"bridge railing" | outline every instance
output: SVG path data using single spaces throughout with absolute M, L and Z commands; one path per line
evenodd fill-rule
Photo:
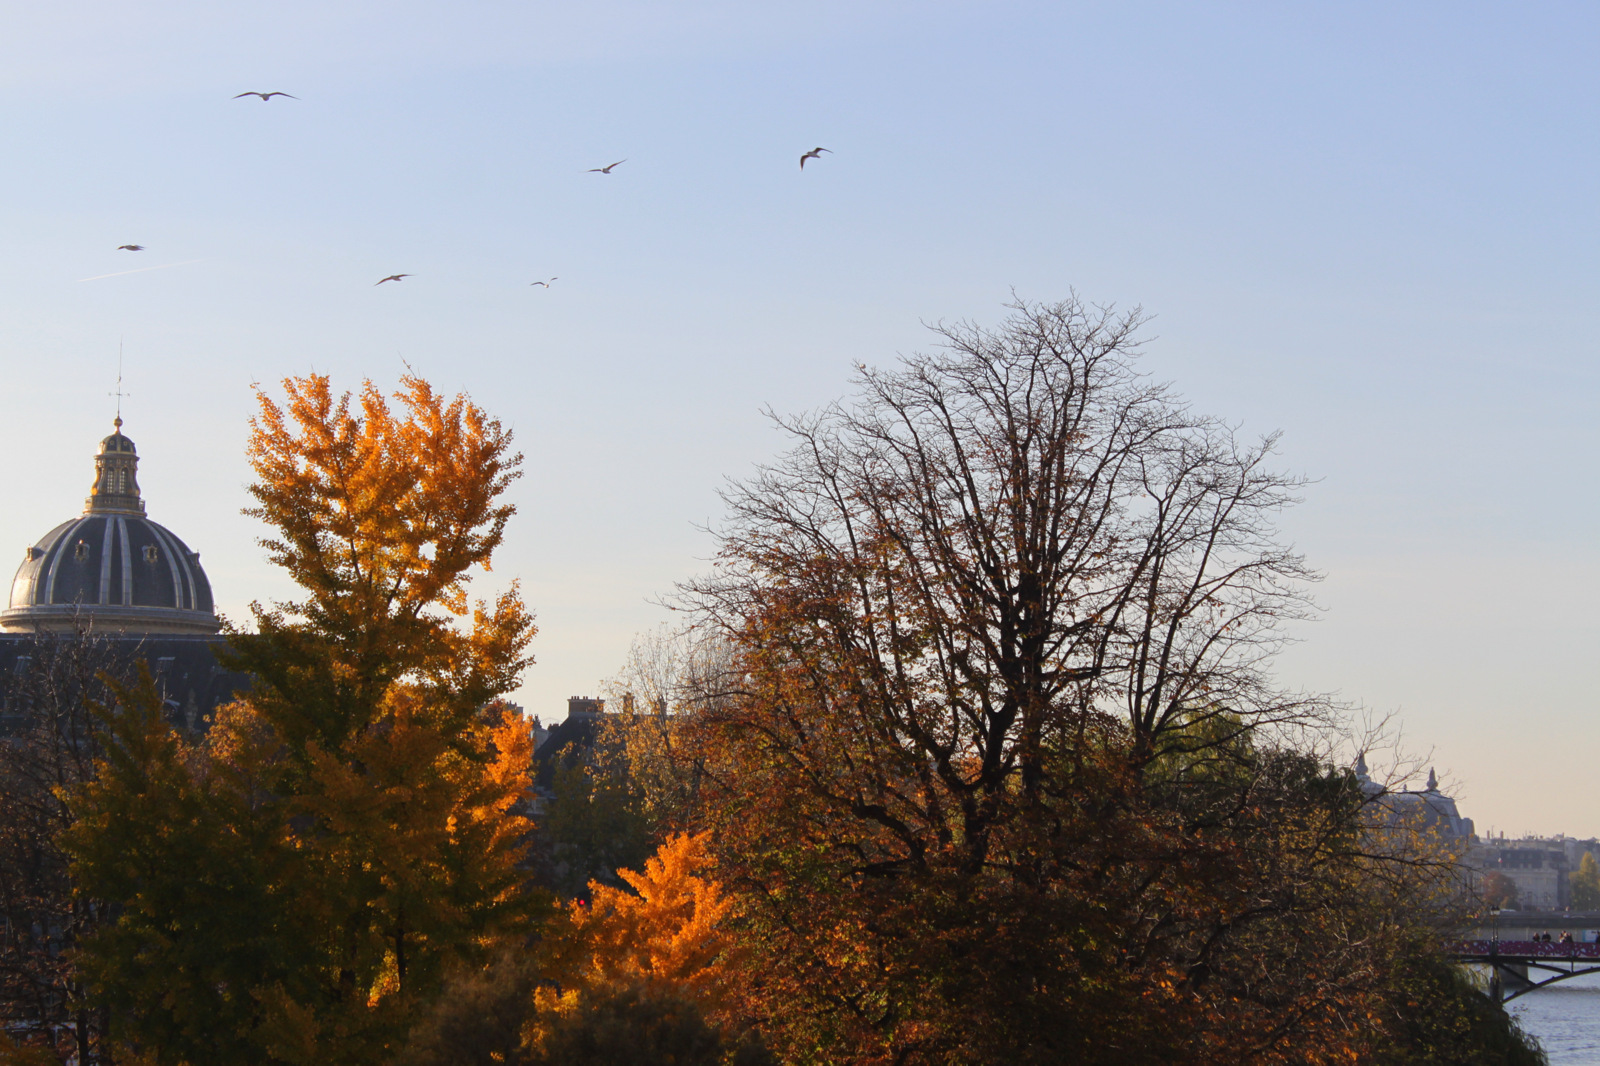
M 1454 954 L 1477 956 L 1497 955 L 1560 960 L 1574 959 L 1583 960 L 1600 960 L 1600 942 L 1587 943 L 1577 942 L 1568 943 L 1509 940 L 1474 940 L 1457 942 Z

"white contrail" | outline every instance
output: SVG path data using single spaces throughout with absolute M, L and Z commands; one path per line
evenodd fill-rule
M 204 258 L 169 264 L 147 267 L 77 279 L 74 283 L 90 281 L 119 276 L 192 264 L 204 261 Z

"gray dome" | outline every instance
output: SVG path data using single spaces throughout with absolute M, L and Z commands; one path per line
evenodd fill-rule
M 215 634 L 219 629 L 208 581 L 196 554 L 169 530 L 145 517 L 136 479 L 137 454 L 132 441 L 122 434 L 119 430 L 103 440 L 96 461 L 96 480 L 83 515 L 58 525 L 27 551 L 13 581 L 8 609 L 0 613 L 0 630 L 67 629 L 83 620 L 102 632 Z

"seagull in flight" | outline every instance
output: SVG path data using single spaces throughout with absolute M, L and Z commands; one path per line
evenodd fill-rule
M 270 98 L 280 96 L 292 99 L 300 99 L 288 93 L 277 91 L 270 92 L 248 91 L 237 95 L 232 99 L 237 99 L 249 96 L 259 97 L 264 102 L 268 101 Z
M 550 287 L 550 283 L 559 278 L 557 277 L 553 277 L 545 281 L 536 281 L 530 284 L 536 286 L 542 286 L 548 289 Z
M 809 159 L 815 160 L 820 159 L 820 154 L 826 152 L 832 155 L 831 150 L 821 147 L 817 147 L 805 153 L 800 158 L 800 168 L 803 170 L 806 161 Z
M 627 159 L 623 159 L 601 168 L 591 168 L 586 172 L 595 173 L 600 173 L 609 175 L 614 168 L 622 163 L 627 161 Z
M 398 281 L 406 277 L 413 276 L 408 274 L 394 274 L 386 277 L 375 283 L 375 285 L 380 285 L 386 282 L 393 281 Z
M 127 244 L 118 246 L 118 250 L 125 250 L 135 252 L 144 250 L 144 246 L 136 244 Z

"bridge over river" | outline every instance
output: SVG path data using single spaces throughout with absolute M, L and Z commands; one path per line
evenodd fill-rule
M 1504 1002 L 1546 986 L 1578 976 L 1600 972 L 1600 942 L 1573 942 L 1567 943 L 1520 940 L 1489 939 L 1457 942 L 1450 953 L 1460 963 L 1487 966 L 1490 971 L 1490 991 L 1496 1000 Z

